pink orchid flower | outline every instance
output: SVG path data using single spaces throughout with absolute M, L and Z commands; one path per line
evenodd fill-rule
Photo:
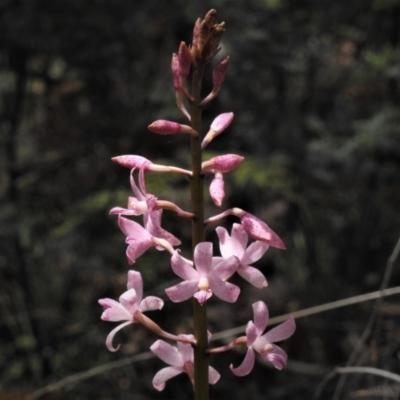
M 161 227 L 162 209 L 158 210 L 155 209 L 157 201 L 157 198 L 153 195 L 147 193 L 144 177 L 145 166 L 143 165 L 139 171 L 139 188 L 134 179 L 133 174 L 135 170 L 134 167 L 131 171 L 130 181 L 132 190 L 135 196 L 129 196 L 127 208 L 115 207 L 110 210 L 110 214 L 125 215 L 143 215 L 145 229 L 153 236 L 164 239 L 169 242 L 173 246 L 178 246 L 181 242 L 176 237 Z
M 153 385 L 158 391 L 162 391 L 165 387 L 166 381 L 182 373 L 186 373 L 189 377 L 193 385 L 194 383 L 194 354 L 192 345 L 187 343 L 178 342 L 176 347 L 169 344 L 161 340 L 157 340 L 150 348 L 153 353 L 170 366 L 162 369 L 153 377 Z M 215 384 L 220 379 L 220 375 L 213 367 L 209 366 L 209 384 Z M 185 338 L 189 340 L 194 340 L 194 335 L 179 335 L 178 337 Z
M 164 239 L 155 237 L 150 234 L 149 231 L 136 222 L 123 217 L 119 214 L 118 219 L 118 224 L 121 230 L 126 236 L 126 242 L 128 245 L 126 253 L 129 264 L 134 264 L 137 258 L 139 257 L 151 247 L 155 247 L 158 249 L 164 249 L 168 251 L 172 254 L 174 250 L 170 243 Z
M 113 352 L 117 351 L 121 345 L 119 345 L 115 348 L 112 343 L 116 333 L 127 325 L 143 321 L 141 313 L 147 311 L 161 309 L 164 303 L 161 299 L 153 296 L 149 296 L 143 299 L 143 284 L 141 274 L 136 271 L 130 270 L 128 273 L 128 278 L 127 291 L 122 294 L 119 299 L 119 302 L 108 298 L 102 299 L 99 300 L 99 304 L 103 306 L 104 310 L 101 316 L 101 320 L 114 322 L 121 321 L 125 321 L 110 332 L 106 340 L 106 345 L 109 350 Z
M 272 363 L 279 370 L 286 366 L 287 360 L 287 355 L 285 351 L 273 343 L 289 338 L 294 332 L 296 327 L 294 318 L 290 316 L 286 321 L 272 329 L 263 335 L 263 332 L 267 326 L 269 317 L 268 309 L 265 303 L 259 301 L 253 304 L 254 321 L 249 321 L 246 328 L 246 336 L 248 349 L 242 364 L 235 369 L 231 364 L 230 368 L 233 373 L 238 376 L 244 376 L 250 373 L 255 363 L 255 352 L 258 352 L 266 360 Z
M 248 265 L 257 261 L 262 257 L 269 247 L 268 243 L 260 241 L 256 241 L 252 243 L 247 247 L 248 240 L 248 236 L 242 225 L 234 223 L 232 227 L 231 236 L 230 236 L 225 228 L 221 227 L 217 227 L 216 230 L 220 243 L 220 249 L 222 257 L 226 259 L 232 256 L 236 256 L 239 262 L 239 264 L 236 272 L 244 279 L 257 288 L 262 288 L 267 286 L 267 282 L 265 276 L 257 269 Z
M 220 276 L 230 276 L 235 272 L 238 263 L 236 257 L 233 256 L 227 259 L 223 259 L 216 262 L 212 255 L 212 242 L 201 242 L 195 247 L 194 254 L 194 259 L 195 269 L 190 262 L 179 255 L 178 251 L 175 251 L 171 259 L 171 265 L 174 272 L 185 281 L 166 289 L 166 293 L 172 302 L 182 302 L 194 296 L 202 306 L 211 296 L 213 293 L 219 298 L 225 301 L 232 303 L 236 301 L 240 292 L 239 287 L 230 283 L 224 281 Z

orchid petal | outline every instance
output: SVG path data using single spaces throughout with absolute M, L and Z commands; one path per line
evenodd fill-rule
M 141 275 L 138 271 L 130 270 L 128 272 L 128 278 L 127 289 L 134 289 L 136 293 L 138 304 L 142 300 L 143 294 L 143 283 Z
M 290 315 L 286 320 L 286 321 L 270 330 L 264 335 L 267 340 L 271 343 L 278 342 L 286 339 L 292 336 L 296 328 L 296 324 L 294 318 Z
M 162 340 L 157 340 L 149 349 L 163 361 L 168 364 L 177 367 L 182 367 L 183 363 L 182 357 L 177 348 Z
M 265 287 L 268 285 L 265 276 L 257 269 L 250 266 L 239 266 L 238 270 L 237 268 L 237 273 L 244 279 L 250 283 L 254 286 L 260 289 Z
M 233 284 L 226 282 L 222 281 L 217 275 L 211 274 L 209 277 L 209 281 L 210 287 L 213 293 L 219 298 L 227 302 L 232 303 L 236 302 L 240 292 L 240 288 Z
M 192 281 L 185 281 L 166 289 L 165 291 L 170 300 L 174 302 L 181 302 L 186 300 L 193 296 L 194 294 L 198 289 L 198 282 L 199 281 L 196 280 Z
M 231 234 L 232 247 L 234 248 L 234 254 L 240 258 L 241 258 L 243 254 L 242 251 L 246 248 L 248 240 L 248 236 L 241 224 L 234 223 L 232 227 Z
M 287 361 L 287 355 L 285 351 L 278 346 L 276 345 L 272 345 L 272 350 L 268 351 L 266 355 L 261 354 L 263 358 L 270 362 L 279 370 L 283 369 L 286 365 Z
M 120 296 L 119 300 L 120 304 L 130 312 L 131 316 L 133 316 L 136 310 L 137 312 L 138 308 L 138 300 L 136 291 L 133 289 L 129 289 L 129 290 L 125 292 Z
M 109 211 L 109 215 L 120 215 L 118 214 L 125 215 L 139 215 L 133 210 L 120 207 L 114 207 Z
M 151 234 L 144 228 L 139 224 L 136 222 L 126 218 L 119 216 L 118 220 L 118 224 L 121 230 L 127 237 L 134 238 L 136 240 L 140 239 L 141 241 L 150 240 L 151 240 Z
M 165 385 L 166 381 L 184 372 L 182 368 L 174 367 L 166 367 L 157 372 L 153 379 L 152 383 L 155 389 L 159 391 L 162 391 L 165 387 Z
M 239 266 L 239 261 L 237 257 L 235 256 L 231 256 L 230 258 L 224 259 L 219 263 L 215 265 L 213 269 L 218 276 L 223 280 L 227 279 L 234 274 Z
M 105 321 L 111 321 L 115 322 L 119 321 L 130 320 L 132 319 L 132 315 L 128 311 L 127 309 L 123 307 L 120 303 L 114 300 L 107 298 L 98 300 L 99 304 L 104 308 L 104 310 L 100 318 Z
M 126 251 L 126 253 L 129 264 L 134 264 L 137 258 L 138 258 L 144 253 L 151 247 L 154 245 L 152 237 L 150 235 L 150 238 L 146 240 L 142 241 L 132 240 L 129 241 L 129 245 Z
M 211 269 L 212 263 L 212 250 L 213 246 L 211 242 L 201 242 L 195 247 L 194 254 L 194 263 L 196 268 L 200 275 L 208 274 Z
M 182 358 L 184 364 L 185 363 L 193 363 L 194 361 L 194 353 L 192 345 L 188 343 L 178 342 L 177 345 L 178 350 Z M 190 340 L 195 340 L 195 338 L 193 335 L 189 334 L 183 335 L 185 334 L 180 334 L 179 336 L 180 338 L 184 338 Z
M 197 271 L 185 260 L 180 256 L 178 251 L 175 251 L 171 258 L 171 265 L 172 269 L 176 275 L 185 280 L 194 280 L 199 278 L 199 275 Z
M 195 297 L 201 305 L 204 305 L 207 300 L 212 296 L 212 291 L 210 290 L 200 290 L 194 294 L 193 297 Z
M 218 382 L 221 376 L 213 367 L 209 366 L 208 373 L 208 380 L 209 384 L 214 384 Z
M 135 170 L 135 168 L 132 168 L 130 176 L 130 182 L 132 190 L 138 201 L 145 201 L 146 198 L 145 197 L 146 192 L 140 189 L 139 188 L 136 183 L 133 175 Z M 144 169 L 145 163 L 140 167 L 140 171 L 144 171 Z
M 157 310 L 162 309 L 162 308 L 164 304 L 163 300 L 157 297 L 153 296 L 148 296 L 142 300 L 138 309 L 142 312 L 153 310 Z
M 222 227 L 216 227 L 216 232 L 219 238 L 220 244 L 219 242 L 221 255 L 225 258 L 227 258 L 234 254 L 232 248 L 230 238 L 228 233 L 226 229 Z
M 251 243 L 245 251 L 243 256 L 241 260 L 242 264 L 251 264 L 259 260 L 265 253 L 268 249 L 269 248 L 269 244 L 265 242 L 260 241 L 256 241 L 256 242 Z
M 269 312 L 267 307 L 265 303 L 261 301 L 258 301 L 252 305 L 254 317 L 254 325 L 255 325 L 257 329 L 258 335 L 261 335 L 267 326 L 269 318 Z
M 233 374 L 237 376 L 244 376 L 249 374 L 253 368 L 254 367 L 255 359 L 255 355 L 254 351 L 250 346 L 247 351 L 246 355 L 242 363 L 239 367 L 235 368 L 231 365 L 230 368 Z
M 126 326 L 133 323 L 133 321 L 129 321 L 119 325 L 111 331 L 108 335 L 106 339 L 106 346 L 110 352 L 115 352 L 119 349 L 120 345 L 118 345 L 115 349 L 112 343 L 114 337 L 117 332 Z
M 246 328 L 247 346 L 250 347 L 252 346 L 259 337 L 260 335 L 255 324 L 251 321 L 250 320 L 247 324 Z

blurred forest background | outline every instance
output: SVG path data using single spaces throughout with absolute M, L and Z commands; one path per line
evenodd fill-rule
M 262 292 L 239 281 L 243 291 L 235 307 L 211 300 L 209 314 L 212 333 L 247 323 L 251 318 L 251 304 L 262 296 L 274 316 L 380 289 L 388 259 L 400 235 L 400 0 L 222 0 L 218 1 L 40 0 L 0 0 L 0 400 L 15 400 L 76 373 L 104 367 L 103 373 L 69 383 L 39 398 L 48 399 L 100 400 L 191 399 L 191 387 L 186 375 L 172 379 L 160 394 L 151 385 L 152 376 L 165 364 L 157 359 L 130 361 L 129 357 L 145 352 L 157 338 L 138 326 L 126 328 L 115 338 L 123 347 L 115 354 L 105 348 L 105 338 L 115 324 L 100 321 L 99 297 L 117 298 L 126 288 L 125 238 L 108 212 L 113 206 L 124 206 L 129 192 L 129 171 L 110 162 L 112 156 L 137 153 L 155 162 L 188 167 L 189 142 L 186 136 L 161 137 L 148 133 L 147 126 L 156 119 L 184 120 L 175 106 L 169 60 L 181 41 L 191 42 L 193 22 L 214 7 L 227 27 L 218 59 L 230 54 L 231 65 L 219 98 L 204 110 L 205 128 L 219 112 L 233 111 L 236 116 L 230 128 L 210 145 L 207 154 L 238 153 L 247 158 L 235 172 L 225 176 L 227 191 L 226 207 L 238 206 L 263 218 L 284 239 L 287 251 L 269 250 L 257 264 L 270 283 Z M 210 389 L 212 399 L 311 399 L 319 383 L 336 366 L 344 366 L 371 316 L 373 301 L 299 319 L 296 334 L 283 345 L 291 359 L 286 369 L 279 372 L 259 362 L 249 376 L 239 379 L 230 374 L 229 363 L 238 364 L 244 356 L 238 351 L 211 358 L 211 363 L 222 375 L 221 381 Z M 353 364 L 400 373 L 400 300 L 392 296 L 381 302 L 374 325 Z M 177 280 L 169 270 L 169 257 L 152 249 L 134 266 L 143 273 L 145 293 L 164 297 L 164 288 Z M 400 385 L 369 375 L 349 375 L 340 398 L 400 398 Z M 186 180 L 172 176 L 149 174 L 148 191 L 187 208 L 189 200 Z M 165 329 L 176 332 L 190 331 L 191 302 L 175 305 L 168 304 L 153 316 Z M 164 226 L 189 243 L 190 223 L 164 211 Z M 387 287 L 400 285 L 399 261 L 395 262 Z M 330 399 L 337 383 L 335 378 L 325 386 L 321 398 Z M 218 211 L 209 201 L 205 215 L 210 216 Z M 213 226 L 207 229 L 208 239 L 217 242 Z M 128 360 L 119 367 L 105 368 L 117 360 Z M 211 89 L 210 74 L 206 75 L 205 94 Z

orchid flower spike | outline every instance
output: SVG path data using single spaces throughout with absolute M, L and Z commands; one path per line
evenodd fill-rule
M 177 343 L 177 347 L 171 345 L 162 340 L 157 340 L 150 348 L 153 353 L 170 366 L 162 369 L 153 377 L 153 385 L 158 391 L 162 391 L 165 387 L 166 381 L 182 373 L 186 373 L 193 384 L 194 384 L 194 353 L 193 348 L 190 344 L 179 342 Z M 213 367 L 209 366 L 208 369 L 208 380 L 210 384 L 215 384 L 220 379 L 220 375 Z M 194 340 L 194 335 L 179 335 L 178 337 Z
M 143 293 L 143 284 L 141 274 L 136 271 L 130 270 L 128 273 L 128 281 L 127 288 L 128 290 L 121 295 L 118 302 L 108 298 L 98 300 L 104 310 L 101 316 L 101 320 L 114 322 L 121 321 L 125 321 L 110 332 L 106 340 L 106 345 L 109 350 L 113 352 L 117 351 L 121 345 L 119 345 L 115 348 L 112 343 L 116 333 L 127 325 L 140 322 L 145 324 L 146 322 L 152 320 L 141 318 L 141 313 L 147 311 L 161 309 L 163 306 L 163 301 L 157 297 L 151 296 L 142 299 Z
M 285 351 L 274 343 L 287 339 L 294 333 L 296 326 L 294 318 L 289 316 L 287 320 L 269 331 L 263 335 L 263 332 L 267 326 L 269 317 L 268 309 L 265 303 L 259 301 L 253 304 L 254 321 L 249 321 L 246 328 L 247 352 L 243 361 L 239 367 L 235 368 L 231 365 L 230 368 L 233 373 L 238 376 L 244 376 L 250 373 L 255 363 L 255 352 L 257 352 L 266 360 L 272 363 L 279 370 L 286 366 L 287 360 L 287 355 Z
M 269 248 L 269 244 L 261 241 L 252 242 L 247 248 L 248 236 L 242 225 L 236 223 L 232 225 L 231 237 L 225 228 L 221 227 L 217 227 L 216 230 L 220 243 L 220 250 L 223 258 L 227 259 L 232 256 L 236 256 L 239 262 L 239 264 L 236 272 L 244 279 L 246 280 L 254 286 L 260 289 L 267 286 L 267 281 L 264 275 L 257 269 L 249 265 L 259 260 Z
M 231 123 L 233 119 L 234 115 L 232 111 L 228 113 L 224 113 L 217 116 L 212 123 L 209 131 L 205 136 L 202 142 L 201 147 L 203 149 L 217 136 L 221 134 Z
M 224 281 L 220 276 L 230 276 L 235 272 L 238 263 L 236 257 L 231 257 L 227 259 L 223 259 L 218 262 L 213 262 L 212 251 L 212 242 L 201 242 L 195 247 L 194 254 L 194 264 L 196 269 L 194 269 L 191 263 L 187 260 L 180 256 L 178 251 L 175 251 L 171 259 L 171 265 L 174 272 L 185 281 L 164 290 L 172 302 L 182 302 L 194 296 L 202 306 L 211 296 L 213 293 L 219 298 L 228 302 L 233 303 L 237 300 L 240 290 L 237 286 Z

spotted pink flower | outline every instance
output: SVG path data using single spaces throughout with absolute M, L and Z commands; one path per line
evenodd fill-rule
M 268 243 L 260 241 L 256 241 L 252 243 L 247 247 L 248 240 L 248 236 L 241 224 L 235 224 L 232 225 L 231 237 L 225 228 L 221 227 L 216 228 L 220 243 L 220 249 L 222 257 L 226 259 L 232 256 L 237 257 L 239 264 L 236 272 L 244 279 L 259 289 L 267 286 L 267 281 L 263 274 L 257 269 L 248 265 L 257 261 L 262 257 L 269 247 Z
M 236 301 L 240 291 L 239 287 L 230 283 L 224 281 L 220 276 L 229 276 L 233 274 L 237 267 L 237 261 L 236 257 L 232 257 L 214 262 L 212 254 L 212 242 L 201 242 L 196 247 L 194 253 L 194 269 L 190 262 L 179 255 L 178 251 L 175 251 L 171 259 L 171 265 L 174 272 L 185 281 L 166 289 L 166 293 L 173 302 L 181 302 L 186 300 L 193 296 L 203 305 L 209 299 L 213 293 L 219 298 L 225 301 L 232 303 Z
M 165 387 L 166 381 L 182 373 L 186 373 L 189 377 L 193 385 L 194 383 L 194 354 L 192 345 L 186 343 L 178 342 L 176 347 L 169 344 L 161 340 L 157 340 L 150 348 L 153 353 L 170 366 L 162 369 L 153 377 L 153 385 L 157 390 L 162 391 Z M 209 377 L 208 379 L 210 384 L 215 384 L 220 379 L 220 375 L 213 367 L 209 366 Z M 184 337 L 190 340 L 194 340 L 194 335 L 179 335 L 179 337 Z
M 247 348 L 247 352 L 241 365 L 235 368 L 231 365 L 230 368 L 233 373 L 238 376 L 244 376 L 250 373 L 255 363 L 255 352 L 257 352 L 266 360 L 272 363 L 279 370 L 286 366 L 287 360 L 287 355 L 285 351 L 273 343 L 288 339 L 294 332 L 296 327 L 294 318 L 290 316 L 286 321 L 272 329 L 263 335 L 263 332 L 267 326 L 269 317 L 268 309 L 265 303 L 259 301 L 253 304 L 254 321 L 249 321 L 246 328 Z
M 160 309 L 163 307 L 163 301 L 157 297 L 151 296 L 142 299 L 143 293 L 143 284 L 141 274 L 136 271 L 130 270 L 128 273 L 128 281 L 127 288 L 128 290 L 121 295 L 118 302 L 108 298 L 98 300 L 104 310 L 101 316 L 101 320 L 114 322 L 121 321 L 125 321 L 110 332 L 106 340 L 106 345 L 109 350 L 113 352 L 118 351 L 119 345 L 115 348 L 112 343 L 116 333 L 127 325 L 139 322 L 138 318 L 141 313 L 146 311 Z

